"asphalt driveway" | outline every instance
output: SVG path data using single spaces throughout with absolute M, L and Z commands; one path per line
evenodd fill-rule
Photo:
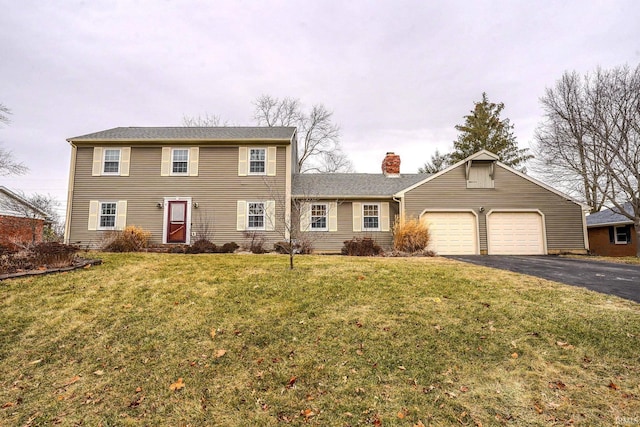
M 571 285 L 580 286 L 602 293 L 614 295 L 640 303 L 640 265 L 631 265 L 566 258 L 554 256 L 468 256 L 446 256 L 448 258 L 480 265 L 521 273 Z

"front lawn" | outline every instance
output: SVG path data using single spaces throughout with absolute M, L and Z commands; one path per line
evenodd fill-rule
M 335 256 L 299 256 L 295 271 L 288 271 L 286 256 L 252 255 L 100 254 L 105 264 L 69 273 L 0 282 L 0 425 L 175 426 L 219 425 L 224 426 L 311 425 L 325 426 L 530 425 L 640 425 L 640 304 L 538 279 L 439 258 L 351 258 Z

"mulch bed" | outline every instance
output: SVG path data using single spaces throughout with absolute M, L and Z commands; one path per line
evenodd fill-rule
M 89 267 L 102 264 L 102 259 L 78 259 L 74 261 L 73 265 L 57 268 L 45 268 L 30 270 L 19 271 L 14 273 L 4 274 L 0 274 L 0 281 L 7 279 L 29 276 L 33 276 L 56 273 L 72 271 L 73 270 L 83 268 L 89 268 Z

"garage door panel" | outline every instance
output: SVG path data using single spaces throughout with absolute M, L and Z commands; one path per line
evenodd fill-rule
M 542 216 L 536 212 L 496 212 L 487 216 L 488 240 L 488 253 L 498 255 L 541 255 L 545 254 L 544 236 L 544 227 Z
M 430 242 L 429 249 L 441 255 L 478 254 L 477 244 L 478 240 L 477 223 L 475 216 L 469 212 L 429 212 L 422 215 L 422 221 L 426 222 L 429 226 L 430 236 Z

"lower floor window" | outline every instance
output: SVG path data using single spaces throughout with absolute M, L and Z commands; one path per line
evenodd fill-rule
M 630 239 L 630 235 L 629 228 L 631 227 L 625 226 L 616 226 L 615 229 L 615 243 L 618 244 L 625 244 L 629 243 Z
M 248 229 L 265 229 L 265 206 L 264 202 L 248 202 Z
M 375 204 L 363 204 L 363 229 L 372 231 L 375 230 L 379 230 L 379 205 Z
M 103 229 L 108 229 L 115 228 L 116 222 L 116 208 L 117 204 L 114 202 L 102 202 L 100 205 L 99 227 Z
M 327 204 L 312 204 L 311 207 L 311 229 L 318 231 L 327 231 Z

